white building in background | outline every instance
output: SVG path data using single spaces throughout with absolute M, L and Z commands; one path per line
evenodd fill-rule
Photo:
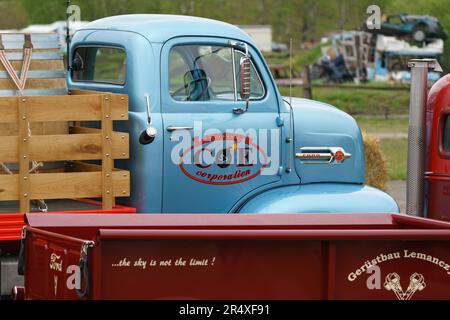
M 31 25 L 19 31 L 22 33 L 55 33 L 59 35 L 60 43 L 62 51 L 66 51 L 66 31 L 67 25 L 66 21 L 57 21 L 53 23 L 46 25 Z M 72 35 L 78 30 L 88 23 L 87 21 L 78 21 L 76 22 L 70 22 L 70 35 Z
M 251 37 L 255 42 L 257 46 L 261 51 L 266 52 L 271 52 L 273 43 L 272 29 L 272 25 L 241 25 L 237 27 L 239 27 Z M 31 25 L 23 29 L 17 32 L 38 33 L 57 33 L 60 38 L 60 43 L 62 50 L 66 51 L 66 21 L 57 21 L 53 23 L 46 25 L 41 24 L 37 25 Z M 77 22 L 70 22 L 70 34 L 73 35 L 73 33 L 81 28 L 89 22 L 86 21 L 81 21 Z
M 272 52 L 272 26 L 268 25 L 239 25 L 238 27 L 248 34 L 255 42 L 259 49 L 264 52 Z

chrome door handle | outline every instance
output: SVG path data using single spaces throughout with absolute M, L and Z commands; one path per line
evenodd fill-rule
M 165 129 L 169 132 L 185 130 L 193 130 L 193 127 L 183 126 L 170 126 Z

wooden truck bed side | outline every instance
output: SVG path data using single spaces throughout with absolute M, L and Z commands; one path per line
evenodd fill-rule
M 66 72 L 57 34 L 29 34 L 9 33 L 0 35 L 1 62 L 0 67 L 0 241 L 13 241 L 19 239 L 25 213 L 35 210 L 35 200 L 39 200 L 40 210 L 77 212 L 119 212 L 130 212 L 132 209 L 115 205 L 115 198 L 130 196 L 130 175 L 128 171 L 114 168 L 114 159 L 127 159 L 129 155 L 129 139 L 127 133 L 113 131 L 113 121 L 128 120 L 128 95 L 88 91 L 67 91 Z M 96 199 L 101 198 L 102 202 L 91 202 L 88 209 L 83 209 L 73 200 L 85 198 Z M 81 126 L 82 121 L 97 122 L 96 129 Z M 40 200 L 60 200 L 54 209 Z M 85 162 L 92 160 L 100 165 Z M 18 73 L 16 78 L 12 71 Z
M 0 214 L 0 240 L 18 239 L 23 222 L 23 213 L 30 211 L 30 200 L 39 199 L 67 199 L 102 198 L 102 203 L 98 210 L 102 209 L 106 212 L 117 212 L 119 207 L 129 213 L 127 208 L 115 206 L 115 197 L 126 197 L 130 195 L 130 175 L 128 171 L 114 168 L 114 159 L 127 159 L 129 155 L 129 138 L 127 133 L 113 131 L 112 126 L 114 120 L 128 120 L 128 97 L 124 95 L 107 93 L 72 91 L 68 96 L 0 97 L 0 126 L 6 124 L 15 124 L 18 129 L 16 135 L 0 136 L 0 163 L 20 163 L 19 169 L 11 174 L 0 172 L 0 201 L 20 201 L 20 210 L 18 215 L 10 215 Z M 29 135 L 28 127 L 34 123 L 63 122 L 70 122 L 70 132 L 66 134 L 43 134 Z M 41 162 L 68 161 L 64 167 L 46 171 L 42 170 L 38 173 L 29 173 L 30 159 Z M 101 129 L 80 127 L 80 121 L 98 121 Z M 101 160 L 101 165 L 83 162 L 85 160 Z
M 4 137 L 0 140 L 0 163 L 20 162 L 20 168 L 17 173 L 0 175 L 0 201 L 20 200 L 20 212 L 29 212 L 29 201 L 36 199 L 85 198 L 103 197 L 103 209 L 111 209 L 116 196 L 129 196 L 129 172 L 113 169 L 113 159 L 125 159 L 129 156 L 128 133 L 112 132 L 112 120 L 128 120 L 128 101 L 126 96 L 106 93 L 84 94 L 73 93 L 67 96 L 45 96 L 0 98 L 0 123 L 17 123 L 19 129 L 17 135 Z M 74 126 L 71 134 L 51 135 L 29 135 L 28 128 L 29 124 L 35 122 L 50 122 L 53 121 L 101 121 L 101 130 Z M 57 172 L 33 174 L 28 173 L 30 160 L 41 161 L 59 161 L 102 160 L 101 166 L 79 162 L 72 163 L 71 172 Z

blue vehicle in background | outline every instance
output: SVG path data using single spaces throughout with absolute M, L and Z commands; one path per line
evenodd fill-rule
M 130 160 L 120 160 L 117 166 L 131 171 L 131 197 L 123 200 L 125 205 L 129 205 L 144 213 L 246 213 L 399 212 L 398 206 L 390 196 L 381 191 L 365 185 L 364 147 L 360 130 L 352 117 L 332 106 L 316 101 L 281 96 L 263 57 L 250 37 L 238 28 L 226 23 L 200 18 L 166 15 L 126 15 L 102 19 L 88 24 L 75 33 L 70 50 L 71 71 L 68 77 L 69 89 L 92 90 L 128 94 L 130 103 L 129 122 L 114 129 L 130 133 Z
M 437 18 L 427 15 L 411 15 L 403 13 L 401 14 L 390 15 L 385 18 L 384 22 L 382 22 L 380 30 L 370 30 L 374 32 L 389 36 L 402 37 L 406 36 L 415 41 L 420 42 L 426 41 L 432 39 L 440 39 L 444 40 L 447 39 L 448 35 L 447 31 L 442 27 Z

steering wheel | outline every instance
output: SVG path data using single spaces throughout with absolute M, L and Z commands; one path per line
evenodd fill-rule
M 209 88 L 212 82 L 210 77 L 208 77 L 204 78 L 194 79 L 190 81 L 183 86 L 179 88 L 172 93 L 173 96 L 175 96 L 188 89 L 188 92 L 190 92 L 190 90 L 191 86 L 195 84 L 197 82 L 207 80 L 207 84 L 205 88 L 203 90 L 200 95 L 200 97 L 203 97 L 206 92 Z M 190 95 L 184 98 L 183 101 L 189 101 Z

